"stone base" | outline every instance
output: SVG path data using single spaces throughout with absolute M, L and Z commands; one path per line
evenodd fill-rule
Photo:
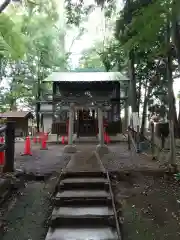
M 75 145 L 66 145 L 64 148 L 64 153 L 76 153 L 77 151 L 77 149 Z
M 109 153 L 109 149 L 107 145 L 97 145 L 96 149 L 97 153 L 101 155 L 102 153 L 102 155 L 107 154 Z

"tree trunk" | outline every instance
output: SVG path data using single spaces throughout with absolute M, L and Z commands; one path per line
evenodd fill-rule
M 143 136 L 144 134 L 146 120 L 146 116 L 148 101 L 148 96 L 145 96 L 143 107 L 142 120 L 141 127 L 141 131 L 140 131 Z
M 178 136 L 180 136 L 180 98 L 178 101 L 179 107 L 178 120 Z
M 168 18 L 167 20 L 167 30 L 166 35 L 167 53 L 167 72 L 168 88 L 168 92 L 169 110 L 169 121 L 170 139 L 170 158 L 169 160 L 171 165 L 174 166 L 176 165 L 176 151 L 174 133 L 174 98 L 173 87 L 172 68 L 172 55 L 170 39 L 171 35 L 170 34 L 170 22 Z
M 176 8 L 177 2 L 177 0 L 173 0 L 172 5 L 172 39 L 175 47 L 177 59 L 178 59 L 179 68 L 180 70 L 180 40 L 179 42 L 180 36 L 180 32 L 179 15 L 179 11 L 177 11 L 177 6 Z
M 176 138 L 179 137 L 179 132 L 178 121 L 176 109 L 176 103 L 175 99 L 174 92 L 172 93 L 173 95 L 173 101 L 172 99 L 173 104 L 172 108 L 173 118 L 174 125 L 175 135 Z
M 143 81 L 139 80 L 139 85 L 138 83 L 139 87 L 138 85 L 138 90 L 137 103 L 138 109 L 138 113 L 139 115 L 141 101 L 141 92 L 142 86 L 142 82 Z
M 152 87 L 151 86 L 147 86 L 148 82 L 149 81 L 146 81 L 145 86 L 145 94 L 143 108 L 142 120 L 141 127 L 141 131 L 140 131 L 143 136 L 144 132 L 146 120 L 146 115 L 148 103 L 149 98 L 151 90 L 152 90 Z
M 129 65 L 130 75 L 130 80 L 131 96 L 131 102 L 132 112 L 138 112 L 137 98 L 136 87 L 136 81 L 135 70 L 134 63 L 135 65 L 135 60 L 134 51 L 130 51 L 129 56 L 129 61 L 130 67 Z
M 41 82 L 39 74 L 38 75 L 38 79 L 37 90 L 37 94 L 36 101 L 37 99 L 36 108 L 36 115 L 37 129 L 38 134 L 40 131 L 40 102 L 41 98 L 40 100 L 41 96 Z

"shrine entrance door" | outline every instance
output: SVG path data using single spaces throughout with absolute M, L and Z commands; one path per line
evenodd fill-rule
M 97 132 L 97 119 L 96 115 L 95 110 L 92 110 L 82 109 L 77 111 L 77 125 L 78 123 L 77 132 L 77 137 L 82 136 L 96 136 Z

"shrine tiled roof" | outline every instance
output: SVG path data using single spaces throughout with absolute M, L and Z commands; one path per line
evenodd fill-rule
M 63 81 L 74 82 L 85 82 L 102 81 L 128 81 L 129 79 L 128 77 L 119 72 L 111 72 L 93 71 L 79 71 L 75 70 L 77 71 L 65 72 L 54 72 L 49 76 L 45 79 L 42 81 L 47 82 L 59 82 Z

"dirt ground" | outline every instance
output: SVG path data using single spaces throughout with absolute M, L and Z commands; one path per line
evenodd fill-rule
M 169 240 L 173 239 L 176 240 L 180 239 L 180 183 L 176 182 L 172 177 L 168 179 L 165 177 L 145 176 L 141 174 L 137 173 L 129 176 L 122 177 L 121 175 L 121 179 L 116 178 L 113 182 L 113 187 L 116 194 L 116 199 L 122 208 L 123 218 L 124 216 L 123 226 L 123 230 L 124 240 Z

